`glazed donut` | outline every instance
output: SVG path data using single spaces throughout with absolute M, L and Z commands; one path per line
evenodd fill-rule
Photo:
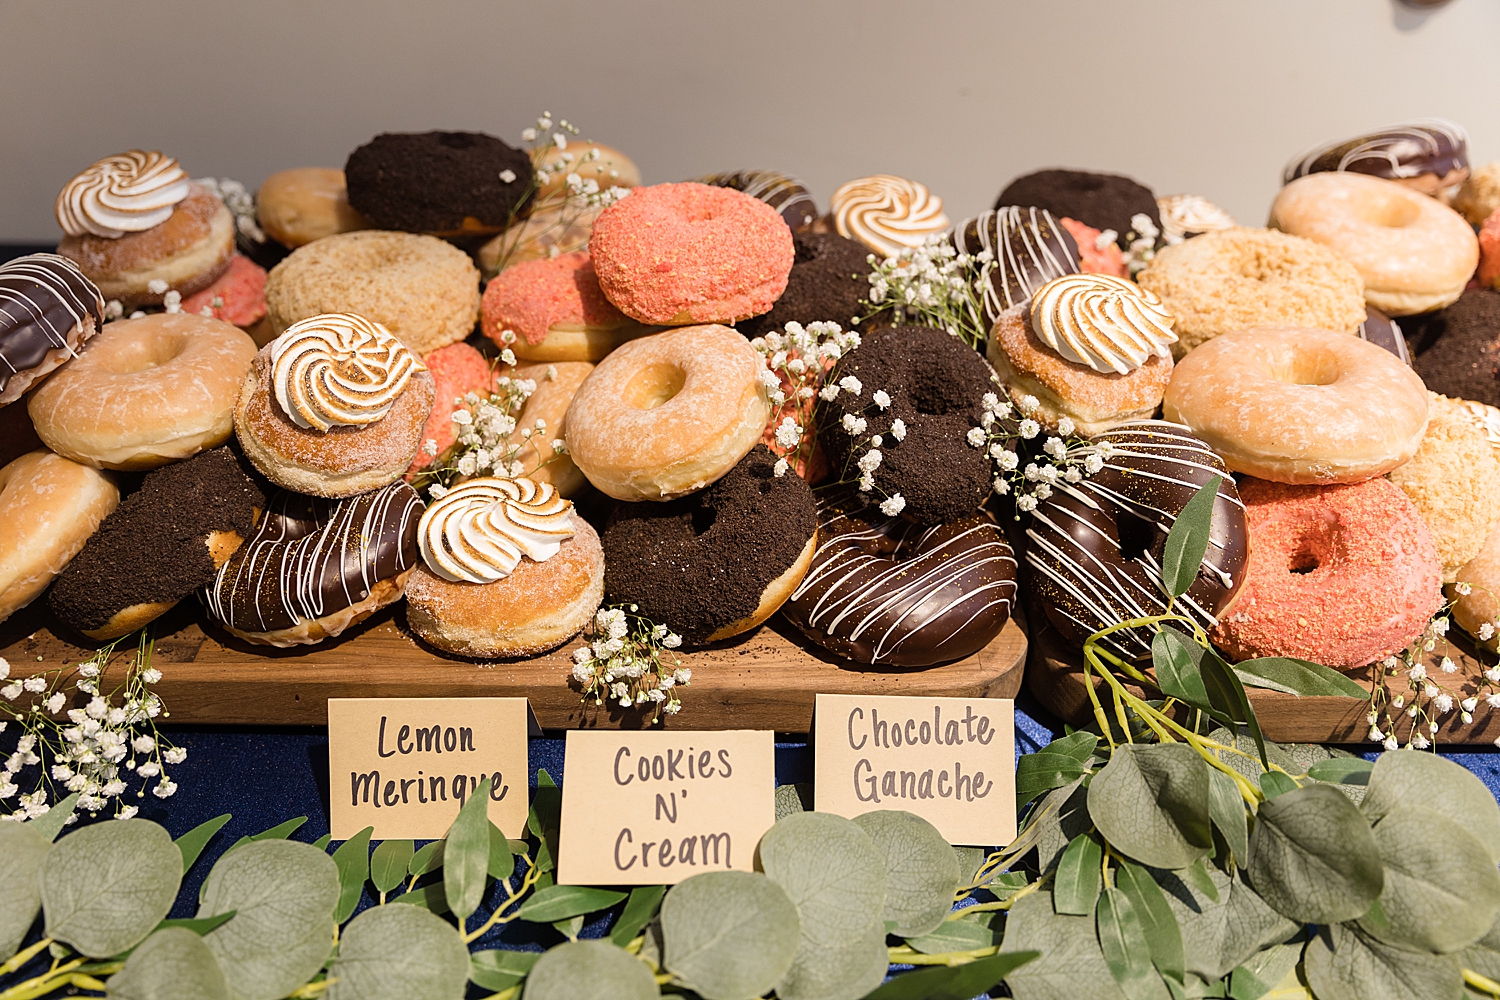
M 250 535 L 260 510 L 265 507 L 265 496 L 228 447 L 220 447 L 146 474 L 138 490 L 127 497 L 59 576 L 49 592 L 48 604 L 62 622 L 96 641 L 116 638 L 141 628 L 214 579 L 218 569 Z
M 1072 218 L 1101 231 L 1114 231 L 1118 247 L 1123 251 L 1129 248 L 1128 233 L 1134 229 L 1134 216 L 1146 215 L 1158 232 L 1162 230 L 1162 224 L 1154 192 L 1126 176 L 1061 169 L 1045 169 L 1014 179 L 997 197 L 994 206 L 997 210 L 1005 206 L 1032 206 L 1049 212 L 1058 219 Z
M 670 330 L 630 341 L 605 358 L 579 387 L 565 414 L 568 450 L 578 468 L 596 488 L 618 500 L 667 500 L 702 489 L 725 474 L 750 451 L 760 437 L 771 413 L 763 359 L 740 334 L 725 326 L 705 325 Z
M 201 596 L 211 618 L 233 635 L 253 643 L 283 647 L 315 643 L 336 635 L 398 599 L 418 562 L 417 528 L 424 505 L 414 490 L 404 482 L 395 482 L 378 490 L 335 501 L 281 491 L 272 496 L 252 535 L 220 568 Z
M 119 491 L 110 478 L 92 468 L 44 451 L 31 451 L 0 468 L 0 524 L 5 525 L 6 543 L 0 547 L 0 622 L 33 601 L 81 549 L 119 502 Z
M 201 316 L 182 314 L 154 314 L 138 319 L 113 322 L 89 342 L 79 356 L 44 382 L 29 397 L 28 410 L 40 439 L 59 455 L 103 469 L 147 470 L 225 443 L 231 431 L 235 395 L 256 351 L 252 339 L 230 324 Z
M 943 199 L 932 194 L 926 185 L 897 176 L 881 174 L 848 181 L 836 190 L 830 202 L 830 212 L 836 232 L 842 236 L 859 241 L 880 257 L 896 257 L 903 249 L 920 248 L 931 237 L 946 231 L 951 223 L 943 211 Z
M 1355 173 L 1317 173 L 1292 181 L 1279 192 L 1271 208 L 1270 225 L 1290 234 L 1310 239 L 1345 257 L 1362 276 L 1366 302 L 1393 316 L 1411 315 L 1441 308 L 1457 301 L 1478 263 L 1480 250 L 1473 231 L 1463 217 L 1441 203 L 1397 183 Z
M 603 602 L 605 565 L 598 535 L 551 486 L 524 479 L 471 479 L 434 501 L 422 516 L 417 535 L 423 560 L 407 585 L 407 621 L 415 633 L 428 643 L 447 652 L 477 658 L 532 656 L 562 644 L 580 631 Z
M 1209 232 L 1225 231 L 1237 227 L 1237 222 L 1224 210 L 1200 195 L 1180 194 L 1157 198 L 1163 238 L 1167 244 L 1174 245 L 1192 237 Z
M 1012 614 L 1017 589 L 1015 557 L 1001 530 L 983 513 L 925 529 L 899 517 L 887 516 L 856 492 L 845 492 L 818 501 L 818 544 L 805 578 L 782 608 L 782 614 L 814 642 L 856 663 L 910 667 L 925 667 L 965 658 L 986 646 L 999 633 Z
M 863 337 L 861 345 L 843 356 L 824 379 L 825 392 L 840 387 L 831 400 L 820 400 L 816 417 L 819 441 L 839 479 L 849 481 L 860 474 L 858 463 L 874 447 L 880 460 L 872 472 L 872 488 L 878 495 L 903 497 L 902 515 L 917 524 L 932 525 L 969 517 L 981 507 L 991 491 L 993 474 L 987 454 L 965 440 L 971 429 L 980 427 L 985 413 L 984 397 L 1002 389 L 989 366 L 974 350 L 945 332 L 925 327 L 906 326 L 881 330 Z M 886 392 L 891 402 L 883 409 L 873 400 L 876 391 Z M 876 448 L 871 439 L 877 435 L 882 440 Z M 899 420 L 905 429 L 893 430 Z
M 995 262 L 988 285 L 983 291 L 985 321 L 991 325 L 1007 310 L 1028 301 L 1037 290 L 1053 279 L 1080 271 L 1080 246 L 1065 226 L 1044 209 L 1007 206 L 965 220 L 954 228 L 952 238 L 957 249 L 972 256 L 988 252 Z
M 1065 275 L 1045 284 L 1029 301 L 1003 312 L 992 328 L 986 354 L 1014 401 L 1029 394 L 1041 404 L 1031 416 L 1050 429 L 1056 429 L 1064 417 L 1071 419 L 1081 434 L 1091 436 L 1120 423 L 1154 416 L 1172 373 L 1173 319 L 1154 295 L 1126 279 L 1100 274 Z
M 344 170 L 330 168 L 307 167 L 290 169 L 273 174 L 263 182 L 256 196 L 257 221 L 266 234 L 287 248 L 294 249 L 327 236 L 369 228 L 368 223 L 349 205 Z
M 865 302 L 871 293 L 869 276 L 873 268 L 868 250 L 861 244 L 833 233 L 797 232 L 793 235 L 795 255 L 785 290 L 770 311 L 737 324 L 736 328 L 749 339 L 784 330 L 788 323 L 834 322 L 844 329 L 850 329 L 870 308 Z M 880 322 L 878 316 L 860 328 L 872 328 Z
M 1208 233 L 1158 251 L 1149 265 L 1136 276 L 1140 286 L 1156 295 L 1173 318 L 1179 340 L 1173 354 L 1178 358 L 1220 334 L 1258 326 L 1285 326 L 1354 331 L 1366 317 L 1363 283 L 1353 265 L 1316 243 L 1272 230 L 1240 228 Z
M 263 475 L 282 488 L 323 497 L 347 497 L 385 486 L 401 476 L 415 457 L 435 396 L 433 379 L 419 360 L 382 325 L 350 314 L 326 314 L 297 323 L 257 353 L 249 370 L 241 378 L 233 415 L 236 434 L 248 458 Z
M 1161 562 L 1167 535 L 1187 502 L 1216 476 L 1221 479 L 1211 521 L 1209 544 L 1194 582 L 1174 609 L 1209 628 L 1239 594 L 1251 548 L 1244 507 L 1223 461 L 1183 426 L 1163 421 L 1136 421 L 1105 431 L 1076 455 L 1099 455 L 1103 468 L 1075 485 L 1061 483 L 1037 508 L 1026 531 L 1029 586 L 1053 626 L 1071 644 L 1080 648 L 1093 633 L 1135 618 L 1164 614 L 1167 609 Z M 1153 629 L 1137 628 L 1114 632 L 1102 642 L 1117 654 L 1136 661 L 1150 658 Z
M 702 646 L 755 628 L 781 607 L 805 577 L 816 547 L 817 516 L 812 491 L 800 477 L 792 474 L 774 475 L 775 457 L 764 445 L 757 445 L 729 472 L 706 489 L 682 499 L 660 504 L 617 503 L 602 534 L 605 559 L 605 586 L 613 601 L 639 605 L 642 615 L 682 635 L 685 646 Z
M 79 352 L 84 343 L 103 327 L 104 302 L 98 288 L 68 259 L 54 254 L 31 254 L 0 264 L 0 407 L 19 399 L 29 388 Z
M 741 192 L 694 183 L 677 183 L 638 188 L 622 200 L 603 210 L 596 219 L 588 246 L 602 291 L 622 313 L 645 324 L 730 323 L 767 312 L 785 289 L 794 254 L 791 232 L 773 207 Z
M 132 151 L 100 161 L 68 183 L 57 199 L 56 216 L 65 234 L 57 253 L 74 260 L 107 299 L 120 301 L 125 308 L 161 304 L 168 289 L 188 296 L 211 284 L 227 268 L 235 248 L 236 229 L 233 215 L 219 196 L 200 183 L 190 182 L 176 160 L 157 152 Z
M 1466 290 L 1456 303 L 1436 314 L 1413 340 L 1413 349 L 1418 351 L 1412 365 L 1429 389 L 1451 396 L 1500 407 L 1500 292 L 1482 288 Z
M 532 190 L 533 170 L 530 155 L 484 133 L 434 131 L 422 133 L 383 133 L 351 152 L 344 169 L 349 205 L 377 229 L 456 237 L 500 232 L 523 212 Z
M 362 231 L 329 236 L 296 250 L 269 273 L 265 292 L 268 315 L 278 337 L 292 324 L 319 314 L 345 312 L 359 315 L 385 326 L 412 350 L 422 355 L 463 339 L 472 332 L 480 310 L 479 273 L 467 254 L 440 239 L 398 232 Z
M 525 404 L 518 422 L 520 427 L 533 429 L 534 433 L 518 451 L 515 459 L 524 475 L 540 484 L 551 484 L 564 497 L 575 496 L 587 487 L 587 481 L 567 451 L 555 451 L 552 442 L 567 439 L 566 415 L 572 400 L 596 366 L 588 362 L 559 362 L 554 364 L 521 366 L 515 370 L 515 377 L 533 380 L 535 388 Z
M 598 361 L 621 344 L 646 332 L 646 328 L 622 313 L 602 294 L 588 251 L 578 251 L 551 259 L 526 262 L 509 267 L 488 283 L 481 304 L 483 333 L 502 348 L 510 347 L 519 359 L 531 361 Z
M 434 402 L 421 434 L 422 444 L 407 470 L 406 476 L 408 480 L 431 464 L 456 441 L 456 431 L 452 416 L 467 393 L 474 392 L 482 398 L 489 396 L 496 386 L 497 371 L 495 365 L 475 348 L 463 341 L 439 349 L 424 356 L 423 361 L 434 381 Z
M 638 166 L 620 150 L 592 141 L 567 141 L 566 147 L 557 147 L 555 140 L 545 146 L 540 159 L 538 178 L 538 188 L 534 201 L 542 202 L 558 198 L 570 188 L 569 175 L 576 174 L 581 182 L 595 181 L 600 191 L 615 188 L 633 188 L 641 185 L 641 174 Z
M 1397 181 L 1421 193 L 1437 197 L 1465 181 L 1469 174 L 1466 131 L 1456 123 L 1442 119 L 1423 119 L 1392 126 L 1350 139 L 1317 146 L 1289 162 L 1283 172 L 1283 185 L 1313 173 L 1346 171 Z
M 1184 423 L 1221 455 L 1230 470 L 1277 482 L 1297 484 L 1349 483 L 1381 475 L 1411 460 L 1422 440 L 1429 413 L 1427 392 L 1419 376 L 1391 354 L 1364 340 L 1326 330 L 1261 328 L 1225 334 L 1193 351 L 1176 366 L 1162 402 L 1165 419 Z
M 527 261 L 551 259 L 556 256 L 587 249 L 595 220 L 601 208 L 580 208 L 564 205 L 536 211 L 481 246 L 475 255 L 482 272 L 488 278 L 507 268 Z
M 1250 531 L 1250 559 L 1242 591 L 1231 612 L 1221 617 L 1212 639 L 1235 660 L 1269 656 L 1301 658 L 1343 670 L 1359 667 L 1399 652 L 1421 634 L 1442 603 L 1437 552 L 1427 526 L 1402 491 L 1385 479 L 1330 486 L 1294 486 L 1247 478 L 1240 485 Z
M 794 233 L 808 230 L 820 219 L 817 205 L 806 186 L 798 179 L 776 171 L 766 170 L 744 170 L 694 178 L 694 182 L 737 190 L 766 203 L 778 212 Z
M 1500 650 L 1500 528 L 1491 531 L 1480 551 L 1473 559 L 1458 570 L 1454 585 L 1447 588 L 1447 594 L 1453 601 L 1453 618 L 1458 625 L 1476 639 L 1478 644 L 1492 652 Z M 1468 593 L 1461 593 L 1456 584 L 1467 585 Z M 1490 628 L 1489 638 L 1481 638 L 1487 624 Z

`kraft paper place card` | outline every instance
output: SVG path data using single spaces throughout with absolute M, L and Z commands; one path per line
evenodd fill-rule
M 566 739 L 557 883 L 562 884 L 623 885 L 674 884 L 701 872 L 729 870 L 751 871 L 758 839 L 775 823 L 773 732 L 744 730 L 716 732 L 630 732 L 568 731 Z
M 508 837 L 522 838 L 529 808 L 528 727 L 530 708 L 526 698 L 375 698 L 328 700 L 331 833 L 335 840 L 344 840 L 373 825 L 372 839 L 436 839 L 444 837 L 464 801 L 476 790 L 483 776 L 492 779 L 488 816 Z
M 910 811 L 930 821 L 951 844 L 989 847 L 1009 844 L 1016 836 L 1014 702 L 1006 699 L 841 695 L 818 694 L 815 701 L 815 809 L 851 818 L 867 812 L 886 809 Z

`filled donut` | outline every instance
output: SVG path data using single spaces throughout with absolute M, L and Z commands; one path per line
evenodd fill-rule
M 93 468 L 40 449 L 23 455 L 0 468 L 0 525 L 4 526 L 5 544 L 0 545 L 0 622 L 33 601 L 78 553 L 119 502 L 119 489 L 109 477 Z
M 27 390 L 80 351 L 86 341 L 102 329 L 105 304 L 98 289 L 71 260 L 54 254 L 31 254 L 0 264 L 0 407 L 19 399 Z

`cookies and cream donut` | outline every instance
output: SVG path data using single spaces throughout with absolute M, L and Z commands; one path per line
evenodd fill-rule
M 423 640 L 447 652 L 478 658 L 529 656 L 556 647 L 581 631 L 603 600 L 605 564 L 597 534 L 550 485 L 523 478 L 474 478 L 446 492 L 424 511 L 417 530 L 422 562 L 406 586 L 408 624 Z
M 315 316 L 295 324 L 256 354 L 248 372 L 242 375 L 234 411 L 235 432 L 248 458 L 263 475 L 282 488 L 324 497 L 345 497 L 380 488 L 401 476 L 415 457 L 434 398 L 434 381 L 420 360 L 382 325 L 356 315 L 339 313 Z
M 450 237 L 469 236 L 500 232 L 522 213 L 533 195 L 533 168 L 530 155 L 484 133 L 431 131 L 420 133 L 383 133 L 351 152 L 344 167 L 348 204 L 375 228 Z
M 1413 337 L 1412 346 L 1418 353 L 1411 364 L 1428 388 L 1451 397 L 1466 399 L 1493 406 L 1500 406 L 1500 291 L 1483 288 L 1467 289 L 1458 301 L 1427 320 Z
M 855 323 L 871 309 L 867 301 L 871 293 L 869 276 L 873 270 L 868 249 L 859 243 L 833 233 L 795 232 L 793 236 L 795 255 L 785 290 L 769 312 L 737 323 L 735 328 L 748 338 L 784 331 L 788 323 L 795 322 L 805 326 L 814 322 L 833 322 L 846 330 L 858 324 L 862 330 L 875 327 L 880 321 L 880 314 L 867 322 Z
M 111 478 L 96 470 L 41 449 L 23 455 L 0 468 L 0 525 L 4 525 L 5 544 L 0 546 L 0 622 L 39 596 L 84 545 L 119 502 L 119 490 Z
M 71 260 L 54 254 L 31 254 L 0 264 L 0 407 L 19 399 L 30 387 L 79 352 L 84 343 L 102 328 L 105 304 L 98 289 Z
M 598 361 L 625 341 L 644 334 L 648 328 L 625 315 L 607 299 L 601 289 L 588 251 L 579 251 L 550 259 L 522 262 L 506 269 L 488 283 L 481 302 L 482 332 L 501 348 L 510 347 L 518 358 L 529 361 Z
M 1156 198 L 1161 220 L 1162 234 L 1167 244 L 1175 244 L 1204 233 L 1222 231 L 1235 228 L 1237 223 L 1226 211 L 1202 196 L 1189 194 L 1180 194 Z
M 940 234 L 950 226 L 949 218 L 943 213 L 943 201 L 923 184 L 893 175 L 880 174 L 848 181 L 836 190 L 830 202 L 830 211 L 836 231 L 842 236 L 857 240 L 882 257 L 895 257 L 904 249 L 922 247 L 929 237 Z
M 794 232 L 810 229 L 819 217 L 817 206 L 808 189 L 800 180 L 777 171 L 767 170 L 743 170 L 695 178 L 696 182 L 740 191 L 766 203 L 776 210 Z
M 251 537 L 233 553 L 201 595 L 211 618 L 232 634 L 251 643 L 283 646 L 315 643 L 336 635 L 400 598 L 418 562 L 417 529 L 424 505 L 414 490 L 404 482 L 396 482 L 377 490 L 337 501 L 282 491 L 272 496 Z
M 1159 232 L 1162 226 L 1155 195 L 1149 188 L 1125 176 L 1067 169 L 1045 169 L 1014 179 L 995 200 L 995 209 L 1010 205 L 1031 206 L 1048 211 L 1058 220 L 1073 219 L 1097 230 L 1114 232 L 1117 245 L 1122 251 L 1129 248 L 1130 240 L 1127 234 L 1135 229 L 1134 220 L 1137 215 L 1145 215 Z
M 1046 210 L 1032 207 L 1005 206 L 963 221 L 952 230 L 955 246 L 962 252 L 972 255 L 988 253 L 994 262 L 988 285 L 982 290 L 986 322 L 992 325 L 1002 312 L 1029 300 L 1036 291 L 1052 279 L 1080 272 L 1080 248 L 1068 230 Z
M 1317 172 L 1353 172 L 1395 181 L 1422 193 L 1436 197 L 1463 183 L 1469 174 L 1466 131 L 1455 122 L 1431 117 L 1390 126 L 1349 139 L 1319 145 L 1290 161 L 1283 170 L 1283 185 Z

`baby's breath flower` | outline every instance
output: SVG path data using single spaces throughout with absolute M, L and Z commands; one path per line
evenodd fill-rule
M 1022 420 L 1018 426 L 1018 433 L 1023 439 L 1030 440 L 1036 437 L 1040 432 L 1040 424 L 1032 419 L 1028 418 Z
M 1471 584 L 1467 582 L 1461 581 L 1454 584 L 1454 588 L 1457 593 L 1462 596 L 1467 596 L 1471 594 L 1472 590 Z
M 790 466 L 785 458 L 778 458 L 773 467 L 773 473 L 775 477 L 780 478 L 784 476 L 789 470 Z
M 839 387 L 857 397 L 861 394 L 863 386 L 859 379 L 851 375 L 843 377 L 839 381 Z
M 892 517 L 896 516 L 905 508 L 905 500 L 899 492 L 894 494 L 880 504 L 879 508 L 884 515 Z
M 872 395 L 872 400 L 881 411 L 886 410 L 891 404 L 891 398 L 887 392 L 882 389 L 878 389 Z
M 978 448 L 984 446 L 986 439 L 986 435 L 983 428 L 976 427 L 971 429 L 967 432 L 966 439 L 968 444 L 972 447 Z
M 897 418 L 892 421 L 890 428 L 891 435 L 898 443 L 905 440 L 907 432 L 906 425 L 902 419 Z

